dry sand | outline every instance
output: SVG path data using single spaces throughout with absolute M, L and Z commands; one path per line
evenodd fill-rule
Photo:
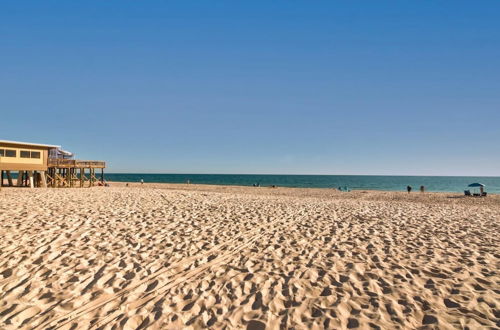
M 343 193 L 320 189 L 251 188 L 184 185 L 114 185 L 87 189 L 41 189 L 3 188 L 0 195 L 0 329 L 31 328 L 188 328 L 329 328 L 477 328 L 500 327 L 500 282 L 499 269 L 500 195 L 467 199 L 450 194 L 375 192 Z

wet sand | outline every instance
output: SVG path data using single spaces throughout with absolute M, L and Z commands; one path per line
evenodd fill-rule
M 456 194 L 358 191 L 345 193 L 324 189 L 261 188 L 163 184 L 136 184 L 112 183 L 111 187 L 75 189 L 39 189 L 5 188 L 0 191 L 0 328 L 10 329 L 25 328 L 173 328 L 328 328 L 483 328 L 500 326 L 500 238 L 500 195 L 483 198 L 465 198 Z

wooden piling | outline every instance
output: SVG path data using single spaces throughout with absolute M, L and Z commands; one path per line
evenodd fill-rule
M 7 169 L 6 174 L 8 182 L 8 186 L 11 187 L 13 186 L 12 178 L 11 173 L 11 172 L 12 171 L 8 170 Z
M 16 185 L 19 187 L 23 186 L 22 185 L 22 180 L 24 173 L 25 172 L 21 170 L 18 172 L 17 183 Z
M 43 188 L 47 188 L 47 184 L 46 175 L 45 171 L 41 171 L 40 173 L 41 179 L 41 184 Z
M 30 188 L 34 188 L 34 184 L 33 171 L 28 171 L 29 178 L 29 182 Z

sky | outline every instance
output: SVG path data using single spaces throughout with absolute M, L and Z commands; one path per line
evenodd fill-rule
M 78 159 L 106 160 L 109 172 L 157 173 L 356 174 L 405 175 L 459 175 L 500 176 L 500 1 L 169 1 L 4 1 L 0 2 L 0 139 L 56 144 L 75 153 Z

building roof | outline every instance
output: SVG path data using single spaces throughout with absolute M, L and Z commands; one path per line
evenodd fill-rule
M 34 146 L 38 147 L 55 148 L 61 148 L 61 146 L 54 145 L 42 144 L 27 142 L 12 141 L 6 140 L 0 140 L 0 144 L 11 144 L 15 145 Z

